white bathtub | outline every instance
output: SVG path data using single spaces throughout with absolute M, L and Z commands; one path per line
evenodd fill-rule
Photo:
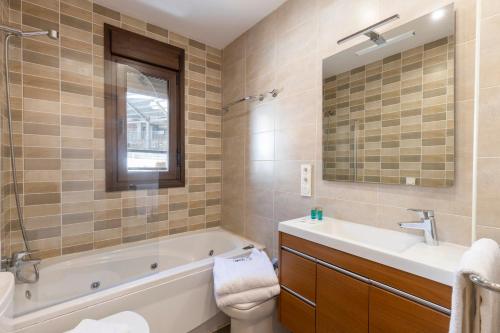
M 145 317 L 151 327 L 151 333 L 186 333 L 207 321 L 219 313 L 213 297 L 212 274 L 213 257 L 209 254 L 227 257 L 241 256 L 249 252 L 245 247 L 251 244 L 258 248 L 262 246 L 219 228 L 164 237 L 158 240 L 147 241 L 52 259 L 44 260 L 40 267 L 40 279 L 38 283 L 30 285 L 24 284 L 16 286 L 14 304 L 14 317 L 12 321 L 12 331 L 27 333 L 59 333 L 73 328 L 84 318 L 98 319 L 125 310 L 135 311 Z M 98 281 L 101 286 L 93 291 L 91 284 Z M 156 270 L 150 267 L 154 264 L 158 264 Z M 29 300 L 26 296 L 27 290 L 31 294 Z

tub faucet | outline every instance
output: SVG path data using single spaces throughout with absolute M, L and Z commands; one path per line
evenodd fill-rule
M 36 283 L 39 279 L 39 275 L 37 267 L 40 264 L 41 260 L 36 258 L 31 258 L 31 253 L 27 251 L 17 251 L 19 252 L 14 252 L 10 258 L 2 258 L 1 267 L 1 271 L 8 271 L 12 272 L 15 276 L 16 282 L 23 283 Z M 31 266 L 35 267 L 35 276 L 32 278 L 27 278 L 22 275 L 22 271 L 25 266 Z
M 426 244 L 430 245 L 435 246 L 439 245 L 434 215 L 434 210 L 411 209 L 407 209 L 410 211 L 416 212 L 422 220 L 415 222 L 402 222 L 398 223 L 401 228 L 408 229 L 412 229 L 423 230 Z

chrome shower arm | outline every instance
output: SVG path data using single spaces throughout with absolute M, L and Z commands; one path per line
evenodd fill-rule
M 2 31 L 10 34 L 17 35 L 21 35 L 22 33 L 22 31 L 18 29 L 11 27 L 3 25 L 0 25 L 0 31 Z
M 59 39 L 59 35 L 58 31 L 54 30 L 36 31 L 32 31 L 24 32 L 18 29 L 11 27 L 3 25 L 0 25 L 0 31 L 6 32 L 7 34 L 12 35 L 19 37 L 27 37 L 46 36 L 55 40 Z

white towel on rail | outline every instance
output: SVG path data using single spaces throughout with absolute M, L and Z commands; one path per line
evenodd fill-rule
M 268 287 L 272 287 L 278 285 L 278 280 L 272 264 L 264 251 L 253 249 L 251 253 L 248 257 L 244 257 L 231 259 L 216 257 L 214 261 L 213 276 L 214 274 L 214 290 L 216 295 L 224 295 L 235 294 L 250 290 Z
M 280 293 L 280 288 L 279 284 L 278 284 L 268 287 L 259 288 L 248 290 L 242 292 L 231 294 L 219 295 L 215 295 L 217 305 L 220 307 L 229 306 L 238 304 L 251 303 L 262 302 L 270 299 Z
M 465 252 L 461 260 L 459 269 L 456 274 L 453 287 L 452 302 L 452 310 L 449 333 L 500 333 L 500 295 L 480 287 L 474 287 L 469 278 L 469 274 L 475 274 L 494 282 L 500 281 L 500 250 L 498 244 L 494 241 L 490 239 L 480 239 L 472 244 L 471 248 Z

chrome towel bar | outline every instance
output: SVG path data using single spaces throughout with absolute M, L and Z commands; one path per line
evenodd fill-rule
M 230 107 L 239 103 L 244 102 L 262 101 L 267 97 L 265 96 L 269 95 L 274 98 L 276 98 L 280 92 L 280 90 L 276 89 L 272 90 L 258 95 L 246 96 L 238 100 L 232 102 L 228 104 L 222 108 L 224 112 L 228 112 Z
M 475 284 L 488 290 L 500 293 L 500 284 L 498 283 L 491 282 L 484 278 L 478 275 L 474 274 L 469 274 L 469 279 Z

